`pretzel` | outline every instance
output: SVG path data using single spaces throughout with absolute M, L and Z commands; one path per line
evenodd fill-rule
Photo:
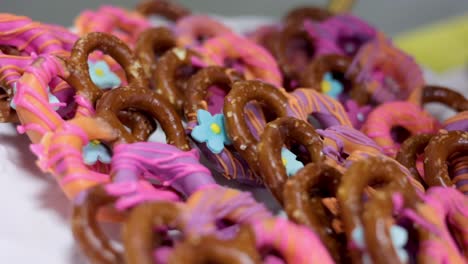
M 67 79 L 68 83 L 77 90 L 77 95 L 89 101 L 93 107 L 96 101 L 103 93 L 100 88 L 93 83 L 90 77 L 88 63 L 88 55 L 94 51 L 100 50 L 114 58 L 124 69 L 127 81 L 130 86 L 147 87 L 147 84 L 142 67 L 138 60 L 134 57 L 130 49 L 121 40 L 114 36 L 108 34 L 97 32 L 92 32 L 80 38 L 75 44 L 71 52 L 70 58 L 67 61 L 67 66 L 70 71 L 70 75 Z M 80 113 L 79 108 L 76 112 Z
M 343 234 L 336 231 L 336 220 L 331 217 L 333 212 L 331 212 L 325 207 L 323 202 L 325 198 L 335 197 L 342 177 L 341 173 L 325 164 L 309 163 L 291 178 L 287 180 L 284 185 L 283 198 L 284 208 L 289 218 L 296 223 L 308 226 L 317 233 L 321 240 L 327 248 L 329 252 L 337 263 L 341 263 L 349 257 L 346 252 L 343 241 Z
M 69 72 L 66 68 L 63 61 L 52 55 L 43 55 L 34 60 L 30 65 L 25 66 L 24 72 L 21 77 L 16 80 L 16 92 L 13 101 L 16 106 L 16 112 L 21 123 L 20 131 L 25 132 L 33 143 L 38 143 L 46 133 L 55 130 L 64 122 L 61 116 L 57 113 L 49 102 L 47 86 L 54 78 L 61 77 L 65 79 L 69 76 Z M 19 76 L 22 72 L 15 72 Z M 22 60 L 25 62 L 32 60 Z M 10 80 L 14 81 L 15 77 Z
M 352 67 L 351 66 L 347 74 L 357 73 L 357 80 L 367 83 L 368 92 L 371 96 L 372 102 L 378 104 L 385 102 L 397 101 L 401 101 L 405 100 L 420 106 L 422 95 L 422 90 L 425 84 L 420 67 L 416 63 L 412 58 L 394 46 L 386 36 L 379 32 L 373 40 L 368 42 L 360 48 L 359 52 L 354 56 Z
M 276 47 L 273 53 L 278 61 L 278 64 L 286 78 L 285 84 L 288 85 L 287 81 L 297 81 L 300 77 L 301 73 L 312 60 L 321 55 L 332 54 L 340 54 L 339 48 L 332 42 L 324 38 L 320 38 L 317 28 L 306 28 L 304 23 L 300 22 L 289 23 L 283 28 L 279 34 Z M 295 88 L 290 83 L 291 88 Z
M 377 156 L 355 162 L 350 166 L 343 176 L 337 192 L 337 197 L 340 207 L 345 231 L 349 241 L 353 241 L 350 245 L 359 249 L 349 252 L 354 262 L 361 261 L 366 250 L 373 261 L 378 261 L 384 263 L 401 263 L 400 259 L 392 245 L 389 230 L 393 220 L 393 210 L 404 205 L 414 203 L 416 200 L 415 192 L 413 188 L 410 184 L 409 178 L 405 175 L 397 164 L 382 157 Z M 360 248 L 355 239 L 357 230 L 362 229 L 364 233 L 366 249 Z M 370 194 L 367 202 L 363 205 L 363 192 L 367 186 L 372 186 L 376 186 Z
M 230 89 L 234 82 L 243 78 L 239 73 L 231 69 L 217 66 L 209 66 L 199 71 L 189 79 L 186 92 L 187 96 L 184 107 L 185 116 L 187 121 L 187 130 L 191 133 L 199 124 L 198 119 L 198 110 L 205 110 L 215 114 L 223 111 L 225 89 Z M 226 177 L 249 183 L 254 183 L 258 181 L 241 157 L 228 147 L 224 147 L 219 154 L 210 150 L 203 142 L 199 142 L 198 146 L 208 160 L 212 162 L 215 170 L 221 173 Z M 263 124 L 264 119 L 260 112 L 260 107 L 254 104 L 250 104 L 246 107 L 247 119 L 247 125 L 255 131 L 252 133 L 260 133 L 256 130 L 263 129 L 257 124 Z
M 114 246 L 101 229 L 97 221 L 97 217 L 99 210 L 115 202 L 116 198 L 107 194 L 107 192 L 101 187 L 97 187 L 90 190 L 82 199 L 75 202 L 72 215 L 72 231 L 74 236 L 84 253 L 93 263 L 106 264 L 124 263 L 124 259 L 121 250 Z
M 238 81 L 233 84 L 232 88 L 226 97 L 223 111 L 225 116 L 226 127 L 233 145 L 235 148 L 254 171 L 258 170 L 257 157 L 257 140 L 247 125 L 244 110 L 245 106 L 251 101 L 255 100 L 261 104 L 268 106 L 268 110 L 278 117 L 288 116 L 287 101 L 287 96 L 273 86 L 259 81 Z
M 89 115 L 94 113 L 94 106 L 97 100 L 103 95 L 103 91 L 92 81 L 89 74 L 88 59 L 89 54 L 96 50 L 101 50 L 113 57 L 124 69 L 127 78 L 128 84 L 134 87 L 140 87 L 145 90 L 147 86 L 147 82 L 143 75 L 143 70 L 138 60 L 133 56 L 131 51 L 122 41 L 115 37 L 107 34 L 95 32 L 88 34 L 77 41 L 72 50 L 70 57 L 67 61 L 67 66 L 71 74 L 67 78 L 67 82 L 71 84 L 77 91 L 78 104 L 77 115 Z M 146 140 L 155 129 L 155 125 L 153 121 L 147 119 L 145 115 L 133 111 L 127 112 L 117 114 L 127 125 L 133 128 L 132 131 L 139 140 Z
M 432 133 L 436 131 L 438 127 L 438 123 L 436 119 L 418 106 L 412 103 L 404 101 L 396 101 L 392 102 L 388 102 L 380 105 L 369 114 L 362 128 L 363 132 L 381 146 L 385 154 L 394 157 L 396 154 L 401 144 L 407 138 L 412 135 L 427 133 Z M 394 109 L 399 109 L 399 111 L 395 111 Z
M 271 190 L 275 197 L 280 203 L 284 204 L 283 189 L 288 178 L 284 164 L 282 160 L 281 153 L 282 147 L 291 140 L 303 146 L 308 152 L 308 156 L 311 162 L 321 162 L 323 158 L 322 149 L 322 142 L 319 135 L 315 131 L 311 125 L 304 121 L 289 117 L 283 117 L 271 122 L 267 124 L 259 142 L 257 147 L 258 163 L 257 168 L 267 186 Z
M 425 187 L 427 187 L 423 178 L 420 174 L 416 166 L 417 159 L 417 155 L 423 154 L 425 149 L 433 136 L 432 134 L 418 134 L 420 135 L 415 135 L 411 137 L 404 141 L 399 150 L 396 156 L 396 160 L 404 166 L 408 168 L 412 176 L 421 183 Z
M 467 173 L 462 173 L 457 176 L 457 170 L 455 170 L 453 176 L 450 175 L 447 163 L 457 153 L 465 156 L 464 160 L 466 160 L 466 154 L 468 150 L 468 132 L 462 131 L 450 131 L 445 133 L 441 133 L 433 137 L 429 142 L 425 150 L 424 167 L 424 180 L 428 186 L 443 186 L 445 187 L 456 186 L 461 192 L 466 193 L 468 192 L 466 181 Z M 459 171 L 463 171 L 462 167 Z
M 155 15 L 159 15 L 164 17 L 172 21 L 176 21 L 190 14 L 190 10 L 189 10 L 182 6 L 174 2 L 166 0 L 146 0 L 141 2 L 137 5 L 136 10 L 137 12 L 145 16 Z
M 169 264 L 187 263 L 191 263 L 195 264 L 202 263 L 249 264 L 257 264 L 262 263 L 260 256 L 255 247 L 255 238 L 253 233 L 248 227 L 243 226 L 234 238 L 228 240 L 218 238 L 213 235 L 198 237 L 194 239 L 189 239 L 176 246 L 169 259 Z
M 334 54 L 319 56 L 311 62 L 303 72 L 299 82 L 301 87 L 309 87 L 317 91 L 322 92 L 322 81 L 326 73 L 336 73 L 341 74 L 344 78 L 344 89 L 342 94 L 356 101 L 359 105 L 363 105 L 369 102 L 369 96 L 366 91 L 365 83 L 357 82 L 355 74 L 348 75 L 346 74 L 352 62 L 350 58 L 346 56 Z M 348 82 L 349 87 L 345 87 Z
M 319 34 L 320 38 L 324 38 L 333 43 L 339 48 L 340 54 L 352 57 L 356 55 L 365 44 L 375 39 L 379 33 L 376 29 L 367 22 L 359 18 L 349 14 L 338 14 L 326 20 L 318 25 L 319 31 L 316 33 Z M 310 27 L 312 23 L 307 20 L 305 27 Z
M 136 45 L 135 50 L 135 54 L 141 62 L 146 78 L 150 80 L 150 83 L 153 83 L 155 78 L 154 74 L 156 70 L 156 64 L 157 58 L 159 58 L 167 51 L 171 49 L 176 46 L 175 36 L 173 34 L 168 28 L 162 27 L 157 27 L 155 28 L 150 28 L 142 32 L 139 36 Z
M 453 90 L 449 89 L 445 87 L 433 85 L 426 85 L 423 90 L 422 100 L 422 104 L 425 104 L 435 102 L 441 103 L 453 109 L 458 112 L 468 111 L 468 100 L 461 94 Z
M 183 212 L 185 207 L 183 204 L 179 204 L 164 202 L 152 202 L 154 203 L 141 204 L 132 211 L 126 220 L 123 227 L 123 239 L 125 250 L 125 259 L 127 264 L 152 264 L 154 260 L 153 254 L 153 250 L 161 245 L 162 239 L 155 230 L 156 227 L 160 229 L 175 228 L 181 231 L 183 223 L 180 217 Z

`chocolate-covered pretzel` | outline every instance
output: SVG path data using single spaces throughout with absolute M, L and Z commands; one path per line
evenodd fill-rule
M 190 14 L 190 11 L 184 7 L 171 1 L 167 0 L 146 0 L 139 3 L 136 8 L 136 11 L 143 15 L 147 16 L 154 15 L 159 15 L 168 19 L 172 21 L 176 21 L 181 18 Z
M 257 140 L 252 133 L 247 125 L 244 109 L 247 104 L 254 100 L 262 104 L 277 117 L 282 117 L 287 116 L 287 99 L 286 95 L 272 85 L 259 81 L 238 81 L 233 84 L 231 90 L 225 98 L 224 109 L 225 120 L 228 133 L 234 147 L 249 164 L 255 172 L 258 168 L 257 159 L 258 155 L 257 150 Z
M 183 243 L 176 246 L 169 259 L 169 263 L 172 264 L 186 263 L 201 264 L 208 263 L 231 264 L 257 264 L 262 263 L 260 256 L 255 247 L 255 236 L 249 227 L 243 226 L 233 239 L 226 240 L 218 238 L 214 235 L 209 235 L 185 240 Z
M 289 80 L 293 80 L 298 79 L 300 73 L 312 59 L 316 54 L 315 45 L 316 39 L 309 35 L 301 23 L 295 22 L 287 24 L 279 34 L 277 41 L 278 43 L 274 47 L 275 49 L 273 53 L 274 54 L 283 73 Z M 291 45 L 291 41 L 301 41 L 300 47 L 295 47 L 295 49 L 301 49 L 305 53 L 295 59 L 300 59 L 300 61 L 292 61 L 290 57 L 293 51 Z
M 99 50 L 109 55 L 113 58 L 121 65 L 125 72 L 128 84 L 140 87 L 147 87 L 147 84 L 142 67 L 138 60 L 134 57 L 132 52 L 129 47 L 116 37 L 108 34 L 97 32 L 91 32 L 79 39 L 75 44 L 67 61 L 67 66 L 70 72 L 70 76 L 66 79 L 68 83 L 77 90 L 77 94 L 82 96 L 89 100 L 94 105 L 96 101 L 103 93 L 93 82 L 90 77 L 88 63 L 88 56 L 94 51 Z
M 312 61 L 302 73 L 299 82 L 301 87 L 309 87 L 321 92 L 322 92 L 321 84 L 325 74 L 328 73 L 337 73 L 343 76 L 345 83 L 349 81 L 349 91 L 342 91 L 348 93 L 350 98 L 356 101 L 359 105 L 363 105 L 371 100 L 364 83 L 357 80 L 357 74 L 354 73 L 348 74 L 348 69 L 351 65 L 352 59 L 346 56 L 337 54 L 330 54 L 328 55 L 323 55 L 316 58 Z
M 165 202 L 155 202 L 151 203 L 142 204 L 132 210 L 124 224 L 123 231 L 123 239 L 125 250 L 125 259 L 127 264 L 154 264 L 153 250 L 160 246 L 163 242 L 162 237 L 159 236 L 155 228 L 165 231 L 168 228 L 176 228 L 181 230 L 183 224 L 180 220 L 180 216 L 183 212 L 184 208 L 182 204 L 178 204 Z
M 162 27 L 157 27 L 155 28 L 151 28 L 144 31 L 139 35 L 136 45 L 135 50 L 135 54 L 141 62 L 146 78 L 150 80 L 150 84 L 154 80 L 153 76 L 156 69 L 156 63 L 157 59 L 161 56 L 167 51 L 176 46 L 175 36 L 173 34 L 168 28 Z
M 450 131 L 446 132 L 440 133 L 432 138 L 429 142 L 425 150 L 424 169 L 425 174 L 424 177 L 425 182 L 430 186 L 454 186 L 457 181 L 457 187 L 463 192 L 468 192 L 466 179 L 457 179 L 457 176 L 452 178 L 449 172 L 448 162 L 453 158 L 455 154 L 467 155 L 468 151 L 468 132 L 462 131 Z M 462 174 L 466 178 L 466 173 Z
M 102 98 L 98 102 L 96 111 L 96 115 L 105 119 L 113 127 L 117 130 L 121 142 L 131 143 L 136 141 L 137 139 L 125 129 L 124 125 L 120 122 L 116 115 L 120 111 L 128 109 L 138 110 L 147 113 L 156 119 L 161 125 L 167 136 L 167 143 L 174 145 L 183 150 L 188 150 L 189 147 L 180 118 L 170 104 L 161 96 L 150 90 L 145 90 L 131 86 L 128 87 L 123 87 L 106 92 Z
M 154 73 L 155 91 L 163 96 L 173 105 L 174 105 L 177 111 L 181 112 L 185 99 L 185 94 L 184 92 L 187 80 L 193 73 L 192 69 L 188 72 L 180 76 L 180 69 L 193 67 L 192 62 L 192 56 L 197 56 L 194 52 L 190 50 L 182 48 L 175 48 L 168 51 L 158 59 L 156 66 L 156 69 Z
M 327 10 L 316 6 L 298 6 L 287 13 L 283 19 L 283 20 L 286 24 L 291 23 L 303 22 L 306 20 L 318 21 L 317 22 L 323 21 L 332 16 L 333 14 Z
M 99 225 L 97 220 L 97 216 L 100 209 L 105 207 L 115 202 L 116 198 L 107 194 L 107 192 L 100 186 L 98 186 L 89 190 L 87 193 L 82 193 L 82 195 L 86 195 L 82 201 L 76 201 L 73 208 L 72 227 L 73 235 L 78 242 L 83 252 L 93 263 L 106 264 L 124 263 L 124 262 L 121 250 L 114 246 Z
M 138 60 L 133 55 L 130 49 L 118 38 L 104 33 L 92 32 L 81 38 L 75 43 L 70 56 L 66 63 L 70 73 L 66 81 L 77 90 L 77 95 L 81 96 L 90 101 L 92 107 L 101 96 L 103 92 L 90 78 L 88 63 L 88 57 L 94 50 L 100 50 L 114 58 L 123 68 L 127 78 L 127 82 L 134 87 L 139 87 L 146 90 L 147 85 L 147 81 L 144 77 L 143 70 Z M 120 113 L 118 114 L 121 119 L 127 126 L 131 127 L 135 137 L 141 140 L 146 140 L 149 136 L 156 128 L 154 122 L 146 119 L 145 115 L 132 111 L 134 112 Z
M 396 157 L 396 160 L 406 167 L 407 167 L 413 177 L 421 183 L 425 187 L 427 187 L 424 180 L 421 176 L 416 166 L 417 156 L 424 153 L 426 147 L 433 136 L 434 135 L 428 134 L 418 134 L 420 135 L 415 135 L 411 137 L 404 141 L 399 150 Z
M 267 124 L 263 133 L 257 147 L 258 163 L 257 168 L 267 186 L 271 190 L 275 197 L 280 203 L 284 203 L 283 191 L 284 185 L 288 178 L 281 154 L 282 149 L 284 145 L 292 141 L 303 146 L 308 152 L 308 156 L 311 162 L 321 162 L 324 156 L 321 150 L 323 148 L 320 136 L 316 133 L 314 127 L 305 121 L 289 117 L 281 117 Z
M 325 245 L 332 256 L 337 263 L 343 263 L 347 258 L 343 234 L 338 234 L 334 225 L 339 225 L 338 219 L 333 219 L 333 213 L 328 210 L 324 205 L 323 199 L 336 197 L 337 190 L 341 180 L 342 174 L 335 169 L 323 163 L 309 163 L 302 169 L 297 172 L 293 177 L 288 179 L 284 186 L 283 196 L 284 202 L 284 208 L 290 220 L 311 227 L 319 236 L 321 240 Z
M 468 109 L 468 100 L 461 94 L 453 90 L 449 89 L 445 87 L 433 85 L 426 85 L 423 90 L 422 97 L 422 103 L 425 104 L 435 102 L 441 103 L 449 107 L 458 112 L 467 111 Z
M 396 207 L 402 207 L 405 203 L 412 202 L 416 202 L 415 192 L 408 178 L 397 164 L 384 157 L 375 156 L 367 159 L 354 162 L 343 175 L 337 194 L 338 201 L 340 206 L 344 227 L 348 240 L 352 241 L 351 245 L 360 249 L 349 252 L 350 253 L 354 263 L 360 263 L 367 252 L 370 258 L 375 262 L 382 263 L 401 263 L 392 243 L 390 236 L 390 225 L 393 224 L 393 212 Z M 356 237 L 362 237 L 358 234 L 363 234 L 366 247 L 364 248 L 360 247 Z M 368 189 L 368 199 L 363 198 L 366 189 Z

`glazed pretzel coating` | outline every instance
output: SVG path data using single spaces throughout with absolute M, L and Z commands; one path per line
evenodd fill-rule
M 310 162 L 319 163 L 323 160 L 324 156 L 322 152 L 323 144 L 321 138 L 310 124 L 305 121 L 289 117 L 281 117 L 267 124 L 258 144 L 258 163 L 257 167 L 264 181 L 275 197 L 280 203 L 284 204 L 283 191 L 284 185 L 288 178 L 281 156 L 281 148 L 291 140 L 305 147 L 310 158 Z
M 422 103 L 425 104 L 434 102 L 438 102 L 444 104 L 458 112 L 467 111 L 468 109 L 468 100 L 461 94 L 453 90 L 449 89 L 445 87 L 433 85 L 426 85 L 423 90 L 422 99 Z
M 117 130 L 121 142 L 131 143 L 136 141 L 136 138 L 127 131 L 122 123 L 118 119 L 116 115 L 119 111 L 127 109 L 136 109 L 148 113 L 160 123 L 167 136 L 167 142 L 183 150 L 188 150 L 189 146 L 187 141 L 182 123 L 180 118 L 170 104 L 164 98 L 152 91 L 148 90 L 146 91 L 137 87 L 129 86 L 131 87 L 122 87 L 118 89 L 114 89 L 106 93 L 99 101 L 97 105 L 96 115 L 106 120 L 113 128 Z
M 165 202 L 155 202 L 142 204 L 132 210 L 124 223 L 123 232 L 123 239 L 125 250 L 125 259 L 128 264 L 154 264 L 153 250 L 162 244 L 162 239 L 155 230 L 155 228 L 176 228 L 181 231 L 182 224 L 179 219 L 184 209 L 184 205 L 180 204 Z
M 75 44 L 67 61 L 67 66 L 71 75 L 67 78 L 67 82 L 77 90 L 77 93 L 90 101 L 94 105 L 96 101 L 103 93 L 92 81 L 89 74 L 88 61 L 88 55 L 94 51 L 99 50 L 109 55 L 117 61 L 121 65 L 125 72 L 128 84 L 140 87 L 147 87 L 147 83 L 143 77 L 144 73 L 140 63 L 133 55 L 132 51 L 121 40 L 114 36 L 108 34 L 97 32 L 91 32 L 79 39 Z
M 108 264 L 124 263 L 122 252 L 114 246 L 100 227 L 97 218 L 99 210 L 115 202 L 117 198 L 108 195 L 102 186 L 97 186 L 97 187 L 90 189 L 88 193 L 83 193 L 85 196 L 83 201 L 77 201 L 73 207 L 72 222 L 72 231 L 75 238 L 78 242 L 82 250 L 93 263 Z
M 186 240 L 181 244 L 177 245 L 170 257 L 169 264 L 189 263 L 198 264 L 208 263 L 241 264 L 258 264 L 262 263 L 259 255 L 255 247 L 255 237 L 250 228 L 246 226 L 242 226 L 241 228 L 233 239 L 226 240 L 217 238 L 215 235 L 209 235 Z
M 449 187 L 454 185 L 455 177 L 453 180 L 450 176 L 447 162 L 455 153 L 462 153 L 466 154 L 468 151 L 468 132 L 462 131 L 450 131 L 448 132 L 440 133 L 432 138 L 426 148 L 424 162 L 424 170 L 425 174 L 424 179 L 427 185 L 432 186 L 442 186 Z M 461 191 L 467 191 L 466 190 L 461 189 Z
M 250 131 L 247 125 L 244 109 L 247 104 L 254 100 L 264 105 L 278 117 L 282 117 L 287 116 L 287 99 L 286 95 L 272 85 L 258 81 L 238 81 L 233 84 L 231 90 L 225 98 L 224 109 L 225 120 L 228 133 L 234 147 L 249 164 L 254 171 L 258 169 L 257 162 L 257 140 Z
M 297 223 L 311 227 L 318 235 L 327 248 L 329 252 L 337 263 L 342 263 L 346 260 L 347 256 L 342 237 L 334 231 L 332 220 L 329 213 L 324 205 L 322 200 L 325 198 L 335 197 L 341 180 L 342 174 L 335 169 L 323 163 L 309 163 L 302 169 L 297 172 L 293 177 L 289 178 L 284 186 L 283 196 L 284 202 L 284 209 L 288 215 L 289 219 Z
M 370 101 L 370 97 L 367 92 L 367 88 L 365 87 L 365 83 L 357 81 L 357 75 L 353 73 L 347 74 L 348 70 L 352 62 L 351 58 L 343 55 L 334 54 L 320 56 L 313 60 L 301 74 L 300 83 L 301 87 L 310 87 L 320 92 L 322 91 L 321 84 L 324 75 L 328 72 L 337 72 L 343 74 L 348 81 L 349 79 L 351 88 L 349 92 L 350 97 L 360 105 L 364 105 Z
M 417 155 L 423 154 L 426 147 L 433 136 L 432 134 L 422 134 L 416 135 L 411 137 L 404 141 L 399 150 L 396 157 L 397 161 L 406 167 L 407 167 L 413 177 L 417 180 L 425 187 L 427 187 L 424 180 L 421 176 L 416 166 Z
M 405 201 L 417 201 L 414 190 L 410 183 L 409 179 L 398 166 L 397 164 L 383 157 L 376 156 L 354 162 L 343 175 L 341 183 L 338 189 L 337 197 L 341 210 L 345 231 L 350 242 L 353 237 L 353 231 L 357 228 L 363 228 L 366 244 L 371 246 L 367 248 L 372 259 L 381 263 L 400 263 L 396 253 L 391 242 L 389 227 L 393 218 L 393 200 L 397 195 Z M 377 189 L 373 188 L 369 195 L 370 196 L 366 204 L 363 204 L 363 195 L 366 187 L 378 185 Z M 352 250 L 351 255 L 355 263 L 362 261 L 362 252 Z
M 168 51 L 162 56 L 161 56 L 157 62 L 155 71 L 153 77 L 155 84 L 155 91 L 163 96 L 175 107 L 178 112 L 182 112 L 182 108 L 185 101 L 185 91 L 184 79 L 181 83 L 181 77 L 177 76 L 177 70 L 186 67 L 192 66 L 192 57 L 197 55 L 192 51 L 187 49 L 175 48 Z
M 168 28 L 164 27 L 158 27 L 154 28 L 150 28 L 142 32 L 139 36 L 136 45 L 135 49 L 135 53 L 138 58 L 142 64 L 145 75 L 147 79 L 154 82 L 154 73 L 156 70 L 156 64 L 157 58 L 163 55 L 167 51 L 171 49 L 176 46 L 175 36 L 173 34 Z
M 183 17 L 187 16 L 191 13 L 188 9 L 172 1 L 166 0 L 145 0 L 137 4 L 136 11 L 145 16 L 156 15 L 160 15 L 172 21 L 176 21 Z

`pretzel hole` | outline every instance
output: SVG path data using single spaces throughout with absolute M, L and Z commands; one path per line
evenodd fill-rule
M 191 77 L 199 71 L 202 67 L 191 64 L 187 65 L 184 65 L 176 69 L 175 74 L 175 80 L 177 88 L 180 91 L 185 92 L 186 85 Z
M 260 130 L 258 134 L 252 133 L 257 142 L 260 138 L 261 132 L 267 123 L 275 120 L 278 116 L 271 108 L 261 102 L 256 100 L 252 100 L 245 105 L 243 111 L 245 119 L 244 121 L 247 125 L 250 131 L 255 131 Z M 255 122 L 247 122 L 248 117 L 254 117 Z M 259 130 L 258 125 L 261 126 Z
M 413 223 L 407 219 L 400 219 L 396 224 L 399 226 L 404 228 L 408 233 L 408 239 L 407 243 L 404 247 L 405 251 L 407 252 L 409 257 L 409 262 L 407 263 L 417 263 L 417 252 L 419 251 L 421 242 L 419 238 L 420 236 L 418 233 L 418 231 Z
M 315 129 L 325 129 L 325 128 L 320 122 L 314 115 L 315 114 L 312 114 L 307 117 L 307 122 L 312 125 Z
M 122 243 L 121 232 L 121 224 L 116 222 L 110 222 L 99 221 L 98 223 L 100 226 L 102 231 L 107 238 L 114 249 L 118 250 L 118 252 L 123 252 L 124 248 Z M 104 210 L 109 207 L 105 207 L 98 210 L 100 212 Z
M 95 63 L 99 61 L 105 61 L 107 64 L 111 72 L 117 75 L 122 82 L 121 86 L 128 84 L 128 80 L 125 71 L 119 63 L 111 56 L 107 55 L 102 51 L 99 50 L 95 50 L 88 55 L 88 61 L 94 62 Z M 106 89 L 104 90 L 107 90 L 112 88 L 114 87 L 110 87 Z M 90 70 L 88 66 L 88 70 L 91 71 L 91 68 Z
M 450 117 L 451 117 L 457 114 L 457 111 L 456 111 L 451 107 L 443 103 L 439 102 L 429 102 L 424 104 L 424 108 L 434 117 L 438 119 L 439 121 L 443 121 Z
M 218 114 L 223 112 L 224 99 L 227 94 L 228 94 L 229 88 L 227 85 L 221 85 L 217 84 L 212 86 L 208 88 L 207 93 L 206 100 L 208 108 L 208 111 L 213 115 Z
M 393 141 L 399 144 L 401 144 L 413 134 L 407 129 L 404 126 L 396 125 L 397 126 L 393 126 L 390 130 L 390 134 Z
M 283 147 L 290 149 L 289 150 L 293 153 L 298 157 L 296 159 L 304 164 L 304 165 L 310 163 L 311 161 L 310 157 L 310 153 L 308 151 L 304 146 L 293 139 L 289 139 L 288 142 L 289 143 Z
M 352 88 L 352 81 L 347 78 L 346 77 L 344 72 L 338 71 L 334 71 L 332 70 L 331 72 L 332 78 L 342 84 L 343 88 L 343 89 L 342 93 L 338 97 L 341 102 L 343 102 L 350 97 L 348 95 Z
M 274 246 L 265 246 L 260 249 L 259 252 L 262 258 L 262 263 L 287 263 L 281 252 L 273 247 Z

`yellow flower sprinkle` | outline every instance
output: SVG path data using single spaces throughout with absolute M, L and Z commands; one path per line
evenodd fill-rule
M 104 70 L 100 68 L 96 68 L 95 71 L 96 75 L 100 77 L 103 77 L 104 75 Z
M 285 167 L 287 165 L 287 161 L 286 158 L 282 158 L 282 162 Z
M 90 143 L 95 146 L 100 144 L 100 141 L 96 139 L 92 140 L 91 139 Z
M 219 125 L 215 123 L 212 123 L 210 126 L 211 131 L 216 134 L 220 134 L 221 133 L 221 129 Z
M 326 80 L 323 80 L 321 83 L 321 88 L 323 93 L 328 93 L 332 88 L 332 86 L 330 82 Z

